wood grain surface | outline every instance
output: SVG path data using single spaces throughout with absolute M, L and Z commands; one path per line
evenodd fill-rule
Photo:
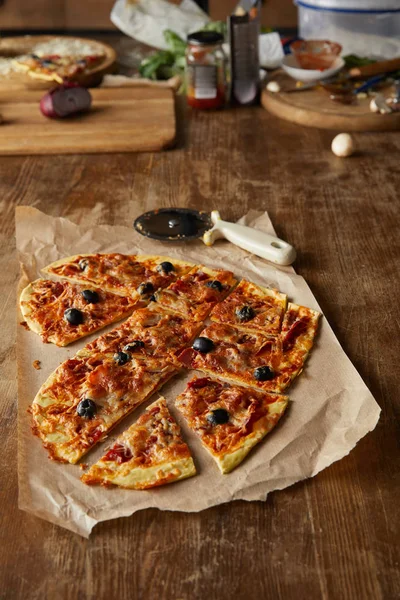
M 263 599 L 386 600 L 400 597 L 399 544 L 399 323 L 398 316 L 400 239 L 399 232 L 399 136 L 393 133 L 355 134 L 360 153 L 349 159 L 338 159 L 330 152 L 331 132 L 299 127 L 277 119 L 260 107 L 212 113 L 180 113 L 181 126 L 178 148 L 162 153 L 0 158 L 0 187 L 1 367 L 0 408 L 1 414 L 0 573 L 0 599 L 115 599 Z M 15 326 L 15 289 L 19 275 L 14 236 L 14 207 L 27 204 L 53 215 L 63 215 L 80 224 L 103 223 L 129 225 L 140 212 L 162 206 L 185 206 L 208 210 L 219 208 L 224 218 L 235 220 L 250 208 L 268 210 L 279 236 L 298 248 L 297 271 L 305 277 L 340 341 L 384 411 L 377 428 L 357 445 L 350 455 L 313 478 L 270 495 L 265 503 L 235 502 L 194 514 L 147 510 L 126 518 L 98 525 L 88 541 L 17 509 Z
M 170 89 L 154 87 L 135 88 L 131 87 L 91 89 L 93 103 L 89 113 L 62 120 L 46 119 L 39 110 L 39 103 L 44 91 L 0 92 L 0 108 L 3 121 L 0 139 L 0 154 L 10 155 L 27 154 L 68 154 L 147 151 L 158 151 L 171 146 L 176 138 L 174 93 Z
M 370 109 L 371 97 L 363 98 L 358 98 L 356 103 L 348 105 L 332 101 L 329 94 L 320 87 L 304 91 L 285 94 L 285 90 L 295 88 L 296 82 L 284 72 L 279 70 L 269 77 L 280 84 L 282 90 L 277 93 L 268 92 L 267 88 L 263 90 L 261 101 L 263 106 L 273 115 L 299 125 L 326 129 L 350 131 L 388 131 L 400 129 L 400 111 L 389 114 L 372 113 Z M 386 98 L 394 93 L 394 88 L 391 86 L 381 91 Z

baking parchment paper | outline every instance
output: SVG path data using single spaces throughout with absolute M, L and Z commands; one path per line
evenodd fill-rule
M 172 413 L 180 424 L 194 456 L 198 475 L 190 479 L 148 491 L 109 489 L 87 486 L 80 482 L 81 468 L 76 465 L 60 464 L 49 460 L 40 440 L 32 435 L 27 410 L 40 386 L 59 364 L 73 355 L 97 333 L 65 348 L 42 343 L 40 337 L 17 325 L 19 508 L 87 537 L 97 522 L 129 515 L 141 509 L 155 507 L 160 509 L 193 512 L 233 500 L 265 500 L 269 492 L 289 486 L 300 480 L 311 477 L 346 455 L 366 433 L 374 429 L 379 418 L 380 408 L 339 344 L 326 319 L 322 316 L 319 334 L 303 374 L 287 391 L 291 401 L 286 414 L 275 429 L 256 447 L 242 464 L 229 475 L 221 475 L 214 461 L 202 447 L 200 441 L 188 428 L 174 405 L 174 399 L 184 388 L 193 373 L 184 372 L 164 386 L 161 393 L 166 397 Z M 18 293 L 29 281 L 41 276 L 40 269 L 53 261 L 72 254 L 102 252 L 138 253 L 164 255 L 231 270 L 239 277 L 245 277 L 258 284 L 275 287 L 288 294 L 290 300 L 320 310 L 315 298 L 303 278 L 295 274 L 291 267 L 277 268 L 223 240 L 209 249 L 199 241 L 180 243 L 164 243 L 144 238 L 128 227 L 100 225 L 89 229 L 62 218 L 53 218 L 31 207 L 19 207 L 16 211 L 16 227 L 17 247 L 22 270 Z M 82 462 L 93 464 L 121 431 L 127 428 L 159 394 L 155 394 L 111 432 L 108 439 L 83 458 Z M 272 234 L 274 230 L 267 214 L 251 211 L 241 221 Z M 41 371 L 32 367 L 35 360 L 41 361 Z

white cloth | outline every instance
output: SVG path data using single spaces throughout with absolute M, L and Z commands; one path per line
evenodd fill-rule
M 111 21 L 122 31 L 129 36 L 141 42 L 159 49 L 168 49 L 162 33 L 169 28 L 186 40 L 188 34 L 203 28 L 209 20 L 208 15 L 200 9 L 198 5 L 192 0 L 183 0 L 179 6 L 170 3 L 165 0 L 139 0 L 134 4 L 129 4 L 124 0 L 117 0 L 110 15 Z

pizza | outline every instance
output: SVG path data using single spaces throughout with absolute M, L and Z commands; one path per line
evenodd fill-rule
M 63 362 L 41 387 L 31 406 L 33 421 L 33 432 L 40 437 L 51 458 L 57 461 L 75 463 L 98 442 L 103 439 L 116 424 L 155 392 L 176 373 L 176 369 L 166 361 L 153 359 L 147 356 L 145 361 L 137 360 L 133 355 L 128 353 L 94 352 L 84 348 L 73 357 Z
M 154 300 L 162 307 L 197 321 L 204 320 L 210 312 L 212 308 L 226 296 L 236 282 L 232 272 L 228 271 L 212 269 L 202 266 L 196 266 L 186 274 L 182 276 L 165 289 L 163 289 L 155 294 Z
M 17 69 L 25 72 L 32 78 L 48 81 L 54 81 L 61 84 L 67 80 L 75 80 L 81 75 L 90 71 L 96 67 L 104 61 L 104 55 L 98 54 L 79 56 L 72 56 L 52 54 L 41 56 L 34 54 L 30 54 L 13 59 L 13 64 Z
M 267 336 L 257 333 L 246 332 L 229 325 L 214 323 L 202 331 L 191 347 L 184 350 L 178 357 L 183 365 L 229 381 L 262 389 L 266 391 L 279 392 L 285 390 L 302 371 L 316 334 L 320 315 L 317 311 L 295 305 L 289 304 L 283 320 L 281 333 L 276 336 Z
M 129 414 L 147 400 L 184 367 L 201 371 L 206 376 L 194 378 L 176 401 L 177 406 L 224 473 L 230 472 L 275 425 L 286 409 L 288 397 L 280 395 L 302 371 L 316 336 L 320 314 L 309 308 L 288 302 L 284 293 L 242 280 L 238 285 L 233 273 L 162 256 L 112 254 L 81 254 L 56 261 L 43 270 L 58 280 L 37 279 L 21 293 L 20 308 L 28 326 L 46 341 L 65 345 L 127 316 L 123 322 L 90 341 L 72 357 L 62 363 L 39 389 L 30 408 L 33 432 L 39 437 L 53 460 L 75 464 Z M 106 453 L 82 478 L 84 482 L 144 490 L 196 474 L 193 459 L 163 398 L 151 405 L 133 425 L 123 433 Z
M 276 290 L 258 286 L 246 280 L 242 280 L 232 293 L 222 302 L 216 305 L 211 313 L 211 319 L 216 322 L 225 323 L 247 331 L 257 331 L 264 334 L 278 334 L 280 331 L 283 317 L 287 304 L 287 296 Z
M 106 326 L 127 317 L 134 311 L 136 301 L 132 299 L 96 289 L 75 285 L 67 281 L 54 281 L 42 279 L 37 279 L 28 285 L 22 292 L 20 298 L 20 307 L 21 313 L 30 329 L 41 336 L 43 342 L 51 342 L 59 346 L 65 346 Z
M 289 303 L 282 324 L 281 335 L 282 353 L 288 362 L 294 365 L 303 366 L 306 359 L 313 345 L 317 330 L 320 317 L 320 313 L 307 307 L 297 305 L 293 303 Z
M 254 446 L 262 440 L 275 426 L 284 413 L 288 403 L 288 398 L 281 395 L 261 392 L 253 389 L 230 384 L 207 377 L 196 377 L 187 384 L 186 390 L 176 400 L 175 404 L 185 417 L 189 426 L 201 439 L 202 443 L 217 463 L 222 473 L 228 473 L 240 464 Z
M 137 309 L 129 319 L 119 326 L 97 338 L 85 347 L 90 351 L 101 351 L 124 352 L 133 353 L 136 358 L 145 360 L 147 356 L 171 360 L 176 363 L 176 355 L 189 345 L 202 327 L 202 323 L 188 321 L 180 315 L 168 312 L 162 309 L 152 302 L 148 307 Z
M 165 398 L 162 398 L 151 404 L 133 425 L 119 436 L 113 445 L 107 451 L 104 456 L 89 469 L 81 478 L 83 482 L 90 485 L 97 484 L 139 490 L 151 488 L 184 479 L 196 475 L 196 469 L 189 448 L 182 438 L 180 429 L 167 407 Z
M 167 287 L 190 270 L 194 265 L 179 260 L 171 259 L 162 256 L 128 255 L 114 253 L 112 254 L 83 254 L 69 257 L 55 262 L 43 269 L 44 273 L 53 275 L 72 282 L 94 285 L 106 291 L 140 300 L 142 304 L 146 304 L 158 289 Z

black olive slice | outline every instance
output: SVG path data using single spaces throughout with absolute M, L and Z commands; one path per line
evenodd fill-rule
M 194 341 L 192 345 L 193 349 L 202 353 L 207 353 L 213 350 L 214 348 L 214 344 L 212 340 L 206 337 L 197 337 Z
M 256 380 L 261 381 L 268 381 L 273 379 L 275 375 L 274 371 L 268 366 L 260 366 L 262 367 L 257 367 L 254 371 L 254 376 Z
M 83 323 L 83 313 L 79 310 L 74 308 L 70 308 L 65 310 L 64 314 L 64 318 L 69 324 L 74 325 L 78 325 Z
M 87 289 L 82 291 L 82 295 L 85 301 L 88 303 L 94 304 L 99 302 L 100 300 L 99 294 L 95 291 Z
M 121 366 L 125 364 L 130 360 L 130 355 L 125 352 L 117 352 L 114 356 L 114 360 L 117 364 Z
M 210 281 L 206 282 L 206 286 L 212 289 L 215 289 L 219 291 L 220 292 L 222 292 L 223 288 L 223 286 L 219 280 L 212 280 L 214 281 Z
M 134 352 L 138 350 L 139 349 L 144 347 L 144 342 L 140 340 L 134 340 L 126 345 L 124 348 L 124 352 L 130 353 L 128 352 Z
M 175 270 L 173 265 L 172 263 L 168 261 L 164 261 L 157 266 L 157 270 L 158 272 L 162 272 L 167 274 Z
M 152 283 L 150 282 L 146 282 L 141 284 L 140 284 L 137 290 L 138 292 L 141 296 L 145 296 L 153 293 L 154 291 L 154 287 Z
M 218 408 L 211 411 L 211 412 L 207 414 L 207 421 L 208 421 L 213 425 L 226 424 L 229 420 L 229 414 L 225 409 L 221 408 Z
M 88 419 L 92 419 L 95 415 L 97 411 L 97 407 L 96 403 L 92 400 L 88 398 L 81 400 L 77 406 L 77 412 L 79 416 Z
M 239 309 L 236 310 L 236 313 L 237 317 L 240 321 L 245 322 L 250 320 L 254 318 L 255 314 L 253 308 L 249 306 L 244 306 Z

